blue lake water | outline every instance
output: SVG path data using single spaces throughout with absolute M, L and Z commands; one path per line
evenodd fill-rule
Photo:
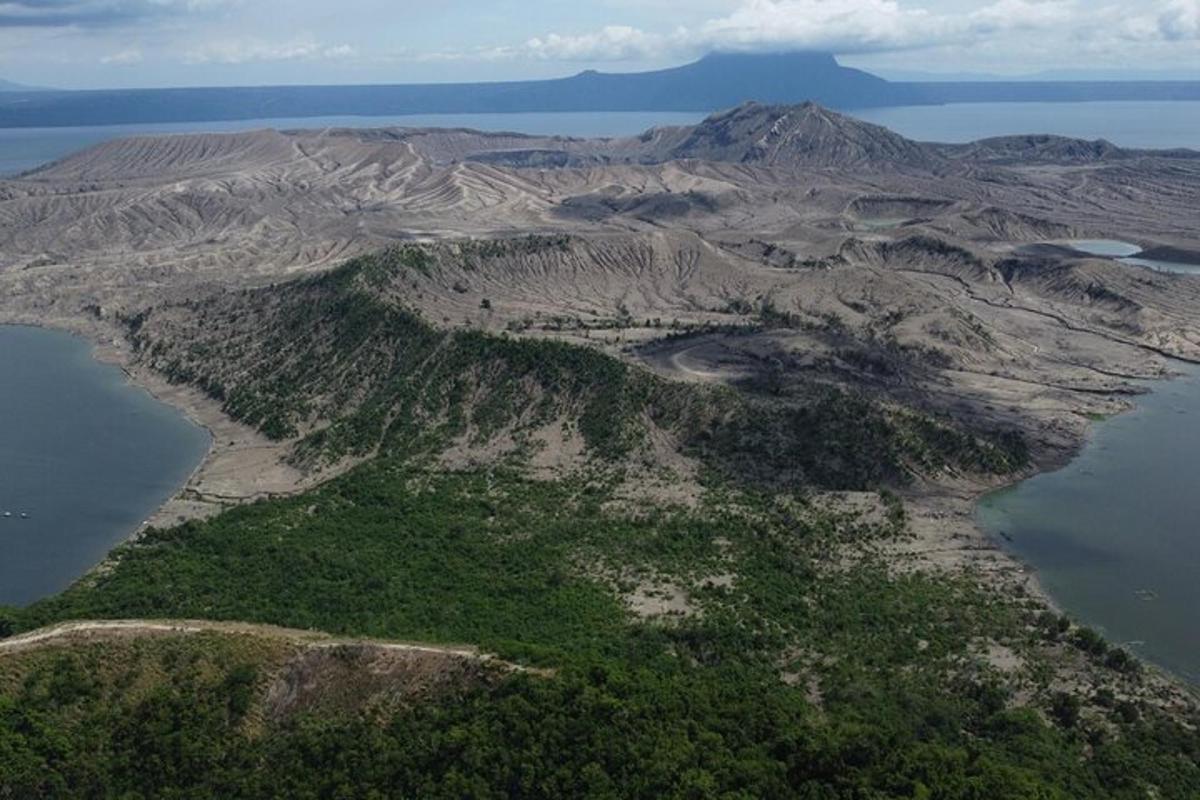
M 1005 103 L 957 104 L 943 106 L 893 107 L 854 112 L 857 117 L 884 126 L 915 140 L 958 143 L 996 136 L 1020 134 L 1052 134 L 1085 139 L 1106 139 L 1122 147 L 1163 149 L 1176 148 L 1200 149 L 1200 102 L 1179 102 Z
M 175 410 L 127 383 L 120 369 L 94 361 L 89 343 L 64 333 L 28 327 L 0 326 L 0 604 L 23 604 L 61 590 L 98 562 L 181 487 L 208 450 L 209 434 Z
M 1027 103 L 983 104 L 881 108 L 852 112 L 856 117 L 887 126 L 911 138 L 930 141 L 960 142 L 1000 135 L 1031 133 L 1049 133 L 1093 139 L 1106 138 L 1121 146 L 1157 148 L 1191 147 L 1200 150 L 1200 102 L 1105 102 L 1065 104 Z M 694 124 L 706 115 L 699 113 L 655 112 L 575 112 L 557 113 L 415 115 L 368 117 L 351 116 L 32 129 L 0 129 L 0 175 L 14 175 L 103 141 L 130 135 L 251 130 L 265 128 L 382 127 L 390 126 L 467 127 L 481 130 L 578 136 L 628 136 L 656 126 Z

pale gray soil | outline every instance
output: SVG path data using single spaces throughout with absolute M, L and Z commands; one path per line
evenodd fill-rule
M 1016 137 L 954 147 L 916 143 L 809 105 L 777 110 L 748 105 L 691 128 L 664 129 L 626 140 L 588 140 L 428 130 L 262 132 L 140 138 L 106 143 L 16 180 L 0 181 L 0 321 L 55 325 L 79 331 L 104 344 L 102 355 L 128 365 L 122 330 L 140 311 L 227 287 L 267 284 L 330 268 L 355 255 L 406 240 L 449 242 L 442 258 L 392 298 L 438 324 L 593 345 L 671 378 L 785 393 L 813 383 L 834 383 L 985 426 L 1017 428 L 1027 434 L 1038 469 L 1060 463 L 1080 445 L 1091 415 L 1120 411 L 1135 379 L 1168 375 L 1170 357 L 1200 360 L 1200 278 L 1159 273 L 1035 244 L 1081 237 L 1117 239 L 1200 254 L 1200 157 L 1099 148 L 1070 140 Z M 214 401 L 133 367 L 133 377 L 213 430 L 214 450 L 178 499 L 154 520 L 164 524 L 239 501 L 300 491 L 336 473 L 302 474 L 281 460 L 288 449 L 228 420 Z M 983 541 L 963 509 L 985 487 L 948 473 L 930 477 L 917 495 L 920 549 L 934 562 L 982 552 L 1001 569 L 1014 566 Z M 534 232 L 570 235 L 568 245 L 489 261 L 487 270 L 453 255 L 454 241 Z M 571 462 L 577 443 L 547 430 L 538 457 L 544 473 Z

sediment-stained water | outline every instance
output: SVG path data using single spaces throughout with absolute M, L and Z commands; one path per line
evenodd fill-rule
M 144 391 L 128 384 L 118 368 L 93 361 L 89 344 L 65 333 L 26 327 L 0 326 L 0 604 L 24 604 L 62 590 L 100 560 L 181 486 L 208 450 L 209 434 Z

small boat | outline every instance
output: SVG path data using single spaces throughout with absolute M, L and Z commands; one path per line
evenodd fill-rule
M 20 517 L 23 520 L 27 520 L 31 517 L 30 516 L 27 512 L 21 512 Z
M 4 512 L 3 513 L 3 517 L 6 518 L 10 518 L 13 516 L 11 511 L 6 511 Z

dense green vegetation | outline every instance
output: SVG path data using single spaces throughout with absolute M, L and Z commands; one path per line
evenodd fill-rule
M 903 502 L 888 490 L 839 505 L 812 490 L 886 487 L 947 466 L 984 473 L 1011 472 L 1028 457 L 1019 436 L 976 432 L 833 387 L 814 386 L 784 398 L 674 385 L 586 347 L 437 330 L 393 299 L 396 282 L 438 269 L 428 249 L 413 245 L 361 260 L 315 279 L 146 311 L 127 320 L 143 360 L 220 398 L 229 412 L 278 438 L 299 437 L 295 458 L 310 466 L 351 454 L 375 457 L 303 496 L 259 502 L 168 530 L 153 530 L 68 591 L 24 609 L 0 609 L 0 638 L 63 620 L 89 618 L 194 618 L 264 623 L 362 637 L 468 644 L 544 671 L 500 675 L 379 711 L 333 703 L 275 718 L 264 711 L 288 646 L 249 635 L 184 635 L 34 648 L 0 655 L 0 797 L 238 798 L 476 797 L 957 799 L 1190 798 L 1200 796 L 1200 718 L 1155 704 L 1137 661 L 1010 586 L 1003 593 L 975 574 L 930 574 L 896 553 L 909 534 Z M 653 427 L 703 466 L 704 492 L 694 507 L 677 507 L 629 491 Z M 591 462 L 557 481 L 532 480 L 519 469 L 529 432 L 551 424 L 581 438 Z M 470 471 L 443 472 L 429 459 L 454 441 L 483 446 L 501 436 L 514 442 L 513 457 Z M 456 256 L 475 266 L 512 248 L 563 248 L 563 239 L 536 238 L 459 247 Z
M 450 475 L 426 473 L 383 458 L 302 497 L 256 504 L 151 536 L 119 553 L 115 569 L 11 616 L 18 629 L 76 617 L 200 617 L 257 621 L 353 634 L 480 644 L 507 657 L 556 668 L 557 677 L 520 676 L 373 720 L 347 715 L 301 715 L 265 728 L 247 723 L 264 656 L 205 647 L 184 656 L 147 650 L 138 672 L 167 676 L 158 683 L 105 677 L 83 647 L 43 656 L 0 684 L 0 763 L 13 765 L 6 778 L 16 797 L 68 786 L 78 795 L 142 796 L 435 797 L 933 797 L 956 798 L 1194 797 L 1200 790 L 1200 736 L 1145 704 L 1057 689 L 1049 661 L 1061 652 L 1108 674 L 1093 636 L 1043 614 L 1034 600 L 994 597 L 971 580 L 888 569 L 886 543 L 905 535 L 902 508 L 875 519 L 822 510 L 794 497 L 715 493 L 701 509 L 611 508 L 612 491 L 600 484 L 535 482 L 504 471 Z M 686 586 L 691 614 L 642 620 L 623 603 L 638 584 Z M 1033 700 L 1018 702 L 1010 679 L 977 654 L 979 642 L 1001 642 L 1028 661 Z M 1118 685 L 1138 679 L 1114 670 Z
M 732 667 L 698 669 L 670 666 L 635 671 L 598 667 L 554 679 L 514 678 L 494 690 L 481 689 L 443 703 L 419 705 L 388 720 L 297 718 L 266 735 L 246 731 L 247 707 L 229 701 L 256 673 L 245 665 L 211 673 L 194 669 L 204 656 L 181 657 L 176 645 L 148 655 L 146 662 L 181 661 L 193 670 L 171 669 L 180 679 L 131 699 L 95 679 L 90 653 L 73 653 L 34 669 L 14 697 L 0 699 L 0 752 L 9 768 L 4 781 L 14 796 L 224 797 L 483 797 L 691 798 L 695 797 L 1054 798 L 1146 797 L 1148 785 L 1162 786 L 1161 797 L 1194 797 L 1194 750 L 1166 759 L 1160 753 L 1186 746 L 1178 731 L 1146 723 L 1125 730 L 1126 738 L 1099 742 L 1085 760 L 1078 735 L 1044 723 L 1029 711 L 1002 711 L 987 694 L 975 701 L 936 695 L 909 698 L 921 704 L 856 718 L 840 703 L 831 714 L 814 711 L 799 694 L 755 670 Z

